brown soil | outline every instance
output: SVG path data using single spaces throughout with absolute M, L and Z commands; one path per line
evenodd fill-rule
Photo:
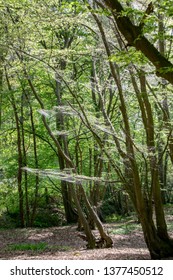
M 112 248 L 97 249 L 91 250 L 86 249 L 86 242 L 79 237 L 79 233 L 76 229 L 76 226 L 65 226 L 61 227 L 55 227 L 43 229 L 34 228 L 30 229 L 20 229 L 0 230 L 0 260 L 15 260 L 19 259 L 23 260 L 30 259 L 41 259 L 48 260 L 52 259 L 59 260 L 103 260 L 101 259 L 110 260 L 127 260 L 131 259 L 138 260 L 150 259 L 150 256 L 145 244 L 141 230 L 137 229 L 127 234 L 116 234 L 110 233 L 114 243 Z M 48 246 L 42 250 L 22 250 L 22 251 L 11 249 L 9 247 L 15 244 L 40 244 L 41 242 Z M 106 224 L 105 226 L 109 232 L 112 232 L 114 228 L 116 229 L 118 225 L 110 224 Z

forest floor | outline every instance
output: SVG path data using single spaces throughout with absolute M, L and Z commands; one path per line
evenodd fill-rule
M 77 226 L 70 226 L 56 227 L 41 229 L 36 228 L 34 229 L 13 229 L 0 231 L 0 259 L 70 259 L 68 260 L 77 259 L 87 259 L 91 260 L 96 259 L 149 259 L 150 257 L 143 238 L 142 232 L 138 230 L 130 232 L 127 231 L 116 233 L 117 225 L 111 224 L 110 225 L 106 224 L 105 226 L 113 240 L 113 248 L 96 249 L 92 250 L 86 249 L 86 242 L 78 236 L 81 234 L 76 230 Z
M 15 229 L 8 229 L 0 230 L 0 259 L 3 260 L 48 260 L 52 259 L 57 260 L 114 260 L 114 259 L 121 260 L 140 260 L 151 259 L 145 243 L 140 225 L 132 220 L 124 222 L 118 221 L 120 222 L 105 224 L 104 226 L 112 238 L 114 243 L 112 248 L 96 249 L 92 250 L 86 249 L 86 242 L 79 237 L 80 234 L 75 225 L 70 226 L 54 227 L 41 229 L 39 228 Z M 173 224 L 173 216 L 168 216 L 169 224 Z M 93 232 L 97 235 L 97 231 Z

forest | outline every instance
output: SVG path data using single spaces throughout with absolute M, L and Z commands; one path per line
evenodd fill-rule
M 0 252 L 0 258 L 15 258 L 15 254 L 29 251 L 44 252 L 50 251 L 49 257 L 56 252 L 69 251 L 68 259 L 73 252 L 77 260 L 80 254 L 67 243 L 72 239 L 83 248 L 83 256 L 89 252 L 94 252 L 94 260 L 104 252 L 112 258 L 116 257 L 116 250 L 119 244 L 116 234 L 123 240 L 129 233 L 132 239 L 129 246 L 135 246 L 135 238 L 140 237 L 138 247 L 146 250 L 148 259 L 164 259 L 173 258 L 173 117 L 173 12 L 172 1 L 164 0 L 153 1 L 143 0 L 78 0 L 0 0 Z M 49 237 L 51 245 L 46 245 L 44 235 Z M 55 233 L 59 238 L 55 246 Z M 43 238 L 35 242 L 42 232 Z

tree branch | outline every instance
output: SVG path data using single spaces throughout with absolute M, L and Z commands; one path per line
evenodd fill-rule
M 153 44 L 149 42 L 147 38 L 142 34 L 142 29 L 140 25 L 138 26 L 134 25 L 131 21 L 129 17 L 125 15 L 123 15 L 124 9 L 120 2 L 116 0 L 102 0 L 103 3 L 111 10 L 114 17 L 116 21 L 118 27 L 120 31 L 128 42 L 128 45 L 130 45 L 141 51 L 155 67 L 156 69 L 156 75 L 165 79 L 171 83 L 172 85 L 173 83 L 173 64 L 161 54 Z

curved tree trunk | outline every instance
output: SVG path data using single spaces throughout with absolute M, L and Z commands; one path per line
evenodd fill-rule
M 87 246 L 90 249 L 92 249 L 96 247 L 96 241 L 94 236 L 89 226 L 87 219 L 86 219 L 81 207 L 81 206 L 78 199 L 76 191 L 74 186 L 71 185 L 70 188 L 71 188 L 71 192 L 73 196 L 74 201 L 76 206 L 80 221 L 83 226 L 85 234 L 86 234 L 86 239 L 88 243 Z
M 101 241 L 100 247 L 105 247 L 107 248 L 112 247 L 113 243 L 112 239 L 110 237 L 106 232 L 96 212 L 91 205 L 88 199 L 82 186 L 80 184 L 80 189 L 83 196 L 84 201 L 88 210 L 90 215 L 94 221 L 97 227 L 100 234 L 101 240 L 99 240 L 99 244 Z
M 109 59 L 109 64 L 112 76 L 116 84 L 120 102 L 120 109 L 124 126 L 123 131 L 125 135 L 126 150 L 125 154 L 121 149 L 116 137 L 115 139 L 115 144 L 119 153 L 125 164 L 126 171 L 127 170 L 125 187 L 132 200 L 141 223 L 145 240 L 151 255 L 151 258 L 158 259 L 170 256 L 173 256 L 173 245 L 168 235 L 161 197 L 161 192 L 158 171 L 158 160 L 156 156 L 155 138 L 154 129 L 153 114 L 146 90 L 145 76 L 141 72 L 139 76 L 141 84 L 141 92 L 136 91 L 138 101 L 141 112 L 143 123 L 146 133 L 146 143 L 148 150 L 148 155 L 145 161 L 149 175 L 147 174 L 151 179 L 147 181 L 146 191 L 143 186 L 138 166 L 136 159 L 135 152 L 136 147 L 132 136 L 129 122 L 127 104 L 124 95 L 120 77 L 117 68 L 118 66 L 114 64 Z M 134 27 L 136 33 L 137 30 L 126 16 L 122 16 L 120 12 L 124 11 L 118 1 L 103 1 L 108 3 L 112 9 L 115 19 L 120 30 L 122 29 L 127 36 L 126 31 L 130 37 L 128 37 L 129 42 L 133 45 L 137 47 L 140 40 L 137 35 L 138 34 L 132 32 L 131 28 Z M 111 52 L 102 23 L 97 15 L 92 12 L 92 14 L 99 28 L 108 58 L 111 57 Z M 153 215 L 153 211 L 152 198 L 154 201 L 154 207 L 156 222 L 154 222 Z M 112 127 L 110 120 L 104 113 L 111 127 Z M 115 10 L 119 13 L 117 17 Z M 107 150 L 106 154 L 110 157 L 110 156 Z M 117 172 L 117 167 L 115 167 L 115 171 Z M 161 64 L 157 67 L 162 67 Z M 130 28 L 128 25 L 129 22 Z
M 164 236 L 161 236 L 156 227 L 154 224 L 153 218 L 151 214 L 145 215 L 147 214 L 143 213 L 140 220 L 142 227 L 145 241 L 147 245 L 148 249 L 150 253 L 151 259 L 163 259 L 168 257 L 173 256 L 173 241 L 167 236 L 165 236 L 165 230 L 164 232 Z M 148 209 L 149 212 L 153 211 L 150 209 L 151 210 Z
M 71 192 L 72 195 L 76 206 L 79 218 L 84 228 L 85 233 L 88 241 L 88 248 L 92 248 L 96 247 L 95 239 L 94 235 L 93 235 L 88 223 L 83 212 L 78 198 L 76 192 L 75 187 L 70 184 L 69 184 Z M 71 159 L 70 158 L 68 153 L 66 153 L 66 150 L 63 150 L 58 140 L 52 132 L 47 122 L 46 117 L 42 114 L 42 119 L 46 129 L 50 137 L 51 137 L 55 144 L 57 148 L 59 155 L 62 156 L 67 167 L 72 169 L 75 171 L 76 169 Z M 106 246 L 110 247 L 112 245 L 112 241 L 104 231 L 103 226 L 101 229 L 101 223 L 97 216 L 94 213 L 91 206 L 87 202 L 86 205 L 88 208 L 88 210 L 91 215 L 93 215 L 95 221 L 97 225 L 100 229 L 100 232 L 106 241 L 107 242 Z M 41 109 L 45 110 L 44 109 L 44 105 L 41 99 L 37 93 L 33 84 L 28 75 L 26 75 L 27 77 L 28 82 L 31 88 L 36 99 L 40 105 Z M 86 201 L 86 195 L 84 190 L 82 186 L 81 185 L 83 197 L 86 203 Z

